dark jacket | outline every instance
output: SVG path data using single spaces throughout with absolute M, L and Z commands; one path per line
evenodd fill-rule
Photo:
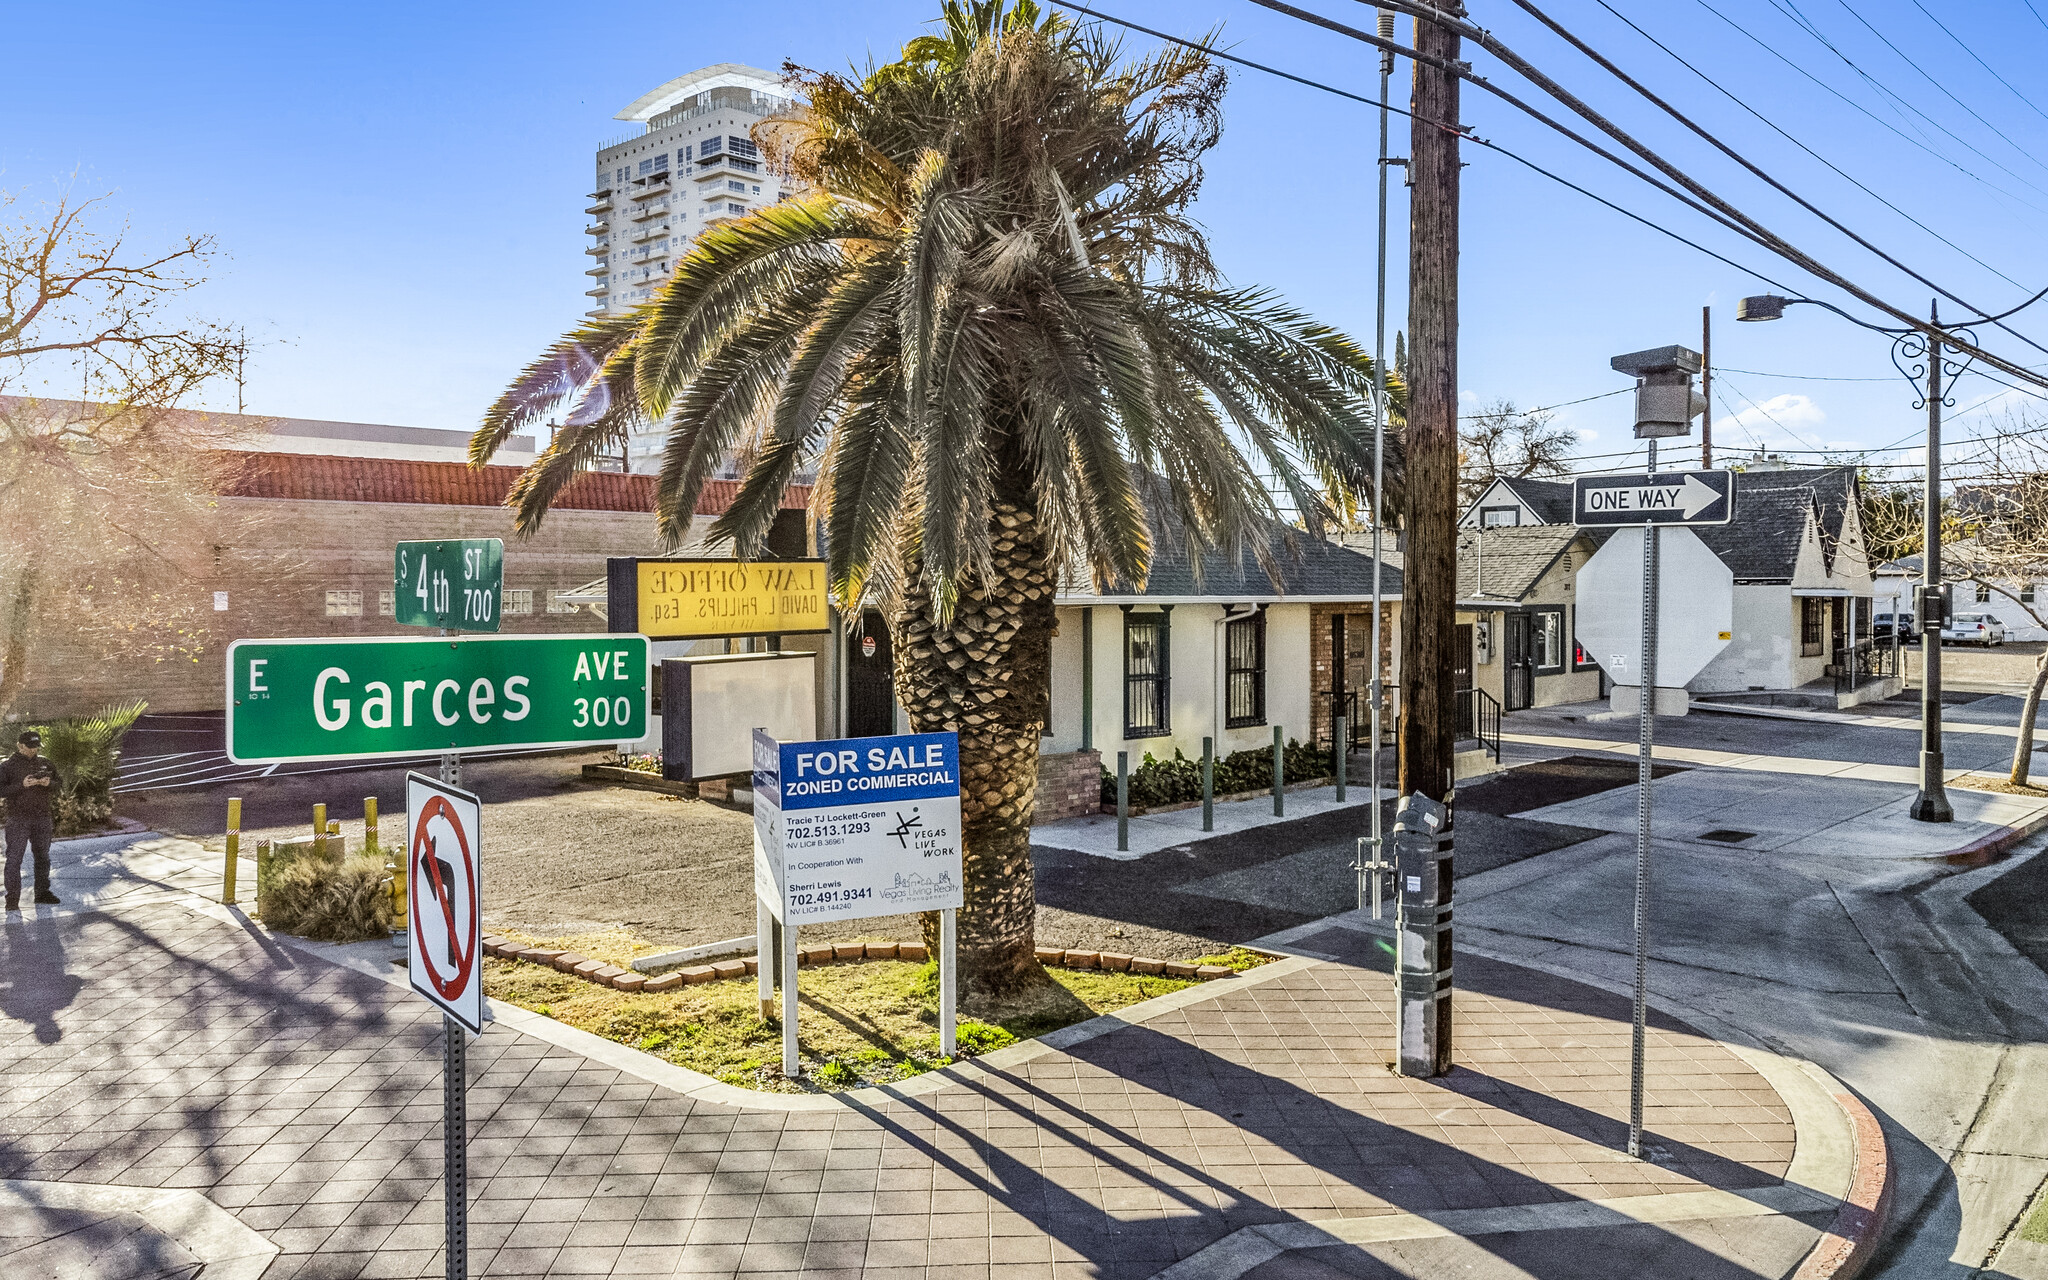
M 8 818 L 49 818 L 55 793 L 63 783 L 47 757 L 24 757 L 18 751 L 9 755 L 0 766 L 0 799 L 7 802 Z M 24 785 L 28 778 L 46 776 L 51 780 L 48 786 L 28 787 Z

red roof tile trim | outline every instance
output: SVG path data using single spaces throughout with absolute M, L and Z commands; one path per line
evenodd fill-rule
M 472 468 L 463 463 L 415 461 L 277 453 L 231 454 L 231 477 L 223 487 L 223 496 L 237 497 L 469 506 L 501 506 L 521 468 L 502 466 Z M 651 512 L 654 503 L 655 476 L 606 472 L 585 472 L 565 487 L 553 504 L 554 509 L 636 512 Z M 740 485 L 736 480 L 712 480 L 705 483 L 696 505 L 696 515 L 720 515 L 730 507 Z M 782 507 L 801 510 L 808 505 L 810 486 L 792 485 L 784 493 Z

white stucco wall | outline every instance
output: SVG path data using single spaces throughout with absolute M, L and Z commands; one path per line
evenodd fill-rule
M 1755 688 L 1786 689 L 1818 676 L 1826 658 L 1798 659 L 1795 633 L 1796 609 L 1785 585 L 1736 585 L 1733 589 L 1733 639 L 1687 686 L 1694 693 L 1735 692 Z M 1800 677 L 1795 668 L 1811 664 L 1812 675 Z
M 1312 684 L 1310 605 L 1281 603 L 1267 608 L 1266 724 L 1219 732 L 1216 708 L 1220 604 L 1183 604 L 1173 607 L 1170 628 L 1169 735 L 1124 740 L 1123 612 L 1118 605 L 1093 605 L 1094 733 L 1090 742 L 1110 764 L 1118 750 L 1128 751 L 1134 768 L 1146 753 L 1169 759 L 1176 748 L 1191 758 L 1199 758 L 1204 736 L 1220 736 L 1218 754 L 1270 746 L 1273 723 L 1281 724 L 1290 738 L 1305 739 L 1309 731 Z M 1053 732 L 1041 744 L 1046 752 L 1069 752 L 1082 746 L 1082 606 L 1062 606 L 1056 611 L 1058 630 L 1053 642 L 1052 703 Z M 1155 612 L 1159 606 L 1139 605 L 1135 612 Z

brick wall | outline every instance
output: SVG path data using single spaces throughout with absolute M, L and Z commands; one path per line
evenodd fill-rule
M 404 539 L 503 538 L 505 590 L 531 592 L 531 613 L 503 616 L 501 634 L 603 632 L 606 622 L 586 608 L 566 613 L 548 613 L 550 592 L 572 589 L 604 577 L 607 556 L 658 553 L 651 513 L 557 509 L 530 539 L 515 536 L 509 511 L 502 507 L 225 497 L 221 499 L 223 538 L 205 579 L 164 584 L 163 590 L 191 595 L 197 603 L 198 655 L 186 660 L 106 662 L 87 638 L 53 625 L 35 637 L 29 685 L 19 706 L 32 715 L 64 715 L 88 711 L 122 698 L 143 697 L 159 712 L 217 711 L 223 708 L 225 646 L 241 638 L 423 635 L 379 614 L 379 594 L 392 588 L 393 544 Z M 361 592 L 361 616 L 328 616 L 328 591 Z M 113 626 L 119 623 L 119 602 L 100 602 Z M 216 591 L 227 592 L 227 610 L 213 610 Z
M 1041 753 L 1039 758 L 1037 788 L 1033 822 L 1046 822 L 1100 812 L 1101 782 L 1101 754 L 1097 749 L 1090 748 L 1066 753 Z
M 1326 696 L 1333 688 L 1332 643 L 1332 619 L 1340 613 L 1346 617 L 1347 647 L 1359 648 L 1359 641 L 1369 635 L 1371 623 L 1371 602 L 1356 605 L 1318 604 L 1311 606 L 1312 728 L 1316 742 L 1323 742 L 1331 731 L 1331 700 Z M 1390 688 L 1393 680 L 1392 665 L 1395 640 L 1395 612 L 1391 603 L 1382 602 L 1380 668 L 1382 685 Z M 1363 685 L 1359 682 L 1359 706 L 1362 720 L 1366 705 Z M 1383 718 L 1383 731 L 1391 731 L 1392 726 Z M 1354 735 L 1362 731 L 1354 726 Z

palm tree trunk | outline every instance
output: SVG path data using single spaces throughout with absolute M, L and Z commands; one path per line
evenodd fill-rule
M 2044 687 L 2048 685 L 2048 648 L 2042 653 L 2037 659 L 2035 672 L 2024 702 L 2009 779 L 2013 785 L 2028 786 L 2036 718 Z
M 957 732 L 960 742 L 964 902 L 958 921 L 959 973 L 963 1003 L 976 1013 L 1029 1006 L 1055 986 L 1034 957 L 1035 894 L 1029 838 L 1048 692 L 1056 578 L 1041 528 L 1027 502 L 999 496 L 992 505 L 993 578 L 984 581 L 975 573 L 962 580 L 952 617 L 942 622 L 919 560 L 908 562 L 897 616 L 896 689 L 914 732 Z M 927 945 L 937 947 L 937 913 L 926 913 L 923 924 Z M 998 485 L 1001 494 L 1019 495 L 1022 485 Z
M 33 605 L 39 582 L 39 571 L 32 565 L 23 569 L 17 583 L 7 621 L 4 649 L 0 649 L 0 717 L 12 710 L 26 684 L 30 632 L 33 616 Z

